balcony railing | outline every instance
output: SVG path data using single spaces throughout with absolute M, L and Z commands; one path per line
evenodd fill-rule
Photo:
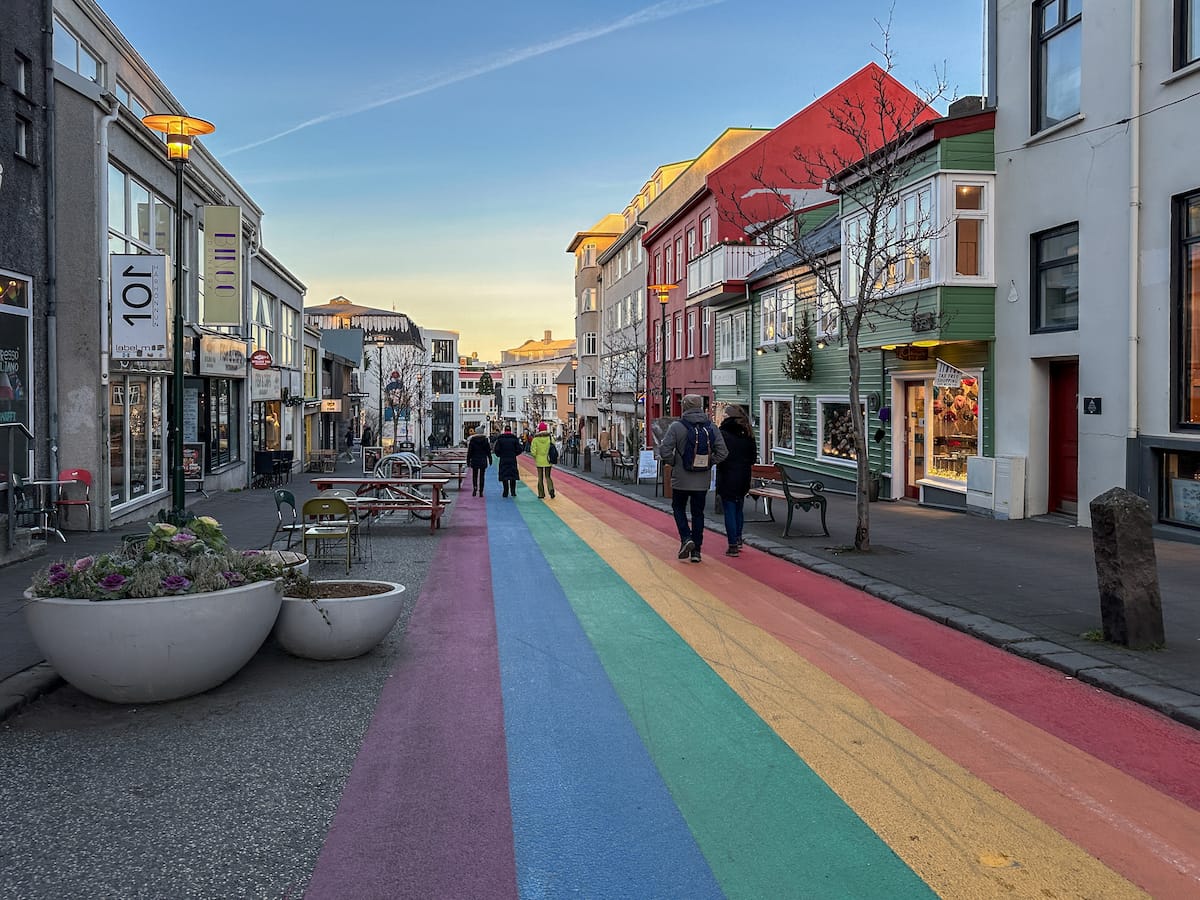
M 688 263 L 687 278 L 688 296 L 693 296 L 716 284 L 743 279 L 772 255 L 772 248 L 765 246 L 730 244 L 719 244 Z

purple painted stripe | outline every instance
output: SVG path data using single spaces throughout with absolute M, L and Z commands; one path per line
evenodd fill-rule
M 468 502 L 459 498 L 452 527 L 444 532 L 406 634 L 403 652 L 383 691 L 316 866 L 306 898 L 486 897 L 498 900 L 517 897 L 503 714 L 484 501 Z

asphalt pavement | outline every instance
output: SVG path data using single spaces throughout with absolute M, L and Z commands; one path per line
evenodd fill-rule
M 1144 704 L 1197 728 L 1200 722 L 1200 545 L 1159 540 L 1155 542 L 1166 639 L 1164 648 L 1137 652 L 1099 639 L 1101 623 L 1091 532 L 1057 518 L 1002 521 L 896 501 L 871 504 L 871 553 L 853 551 L 854 505 L 850 495 L 829 494 L 827 518 L 831 536 L 822 535 L 817 514 L 796 511 L 790 538 L 781 535 L 786 513 L 777 507 L 774 523 L 747 502 L 745 538 L 754 547 L 831 577 L 1123 697 Z M 51 543 L 45 557 L 5 566 L 0 600 L 0 721 L 58 682 L 33 643 L 21 616 L 22 593 L 35 571 L 57 557 L 103 552 L 118 545 L 122 534 L 144 530 L 140 523 L 104 533 L 68 533 L 67 544 Z M 268 542 L 277 519 L 268 489 L 189 494 L 189 509 L 219 519 L 235 547 L 260 547 Z M 669 505 L 652 483 L 627 483 L 611 476 L 605 463 L 596 459 L 591 471 L 565 464 L 562 469 L 670 514 Z M 710 502 L 708 525 L 713 532 L 705 549 L 708 554 L 723 552 L 723 521 Z M 301 501 L 315 492 L 306 473 L 295 473 L 287 486 Z M 353 465 L 339 461 L 339 474 L 352 474 Z

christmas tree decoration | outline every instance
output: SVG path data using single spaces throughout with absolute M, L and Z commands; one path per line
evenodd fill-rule
M 796 380 L 810 380 L 813 374 L 813 348 L 810 323 L 808 313 L 803 312 L 799 332 L 789 345 L 786 357 L 782 367 L 783 373 L 789 378 Z

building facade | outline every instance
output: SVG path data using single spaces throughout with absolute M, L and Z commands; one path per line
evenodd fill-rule
M 553 340 L 551 331 L 546 331 L 541 341 L 530 340 L 518 347 L 502 351 L 500 366 L 502 381 L 501 394 L 503 406 L 499 414 L 502 424 L 510 427 L 518 434 L 536 429 L 539 422 L 546 421 L 558 434 L 566 422 L 567 411 L 559 408 L 559 378 L 565 366 L 570 366 L 575 357 L 575 340 Z
M 584 440 L 597 440 L 601 431 L 601 384 L 603 377 L 601 365 L 601 339 L 602 325 L 600 301 L 601 278 L 600 257 L 620 236 L 624 228 L 622 216 L 609 213 L 588 230 L 575 234 L 567 249 L 575 258 L 575 275 L 574 280 L 576 345 L 578 350 L 576 409 L 576 426 Z

